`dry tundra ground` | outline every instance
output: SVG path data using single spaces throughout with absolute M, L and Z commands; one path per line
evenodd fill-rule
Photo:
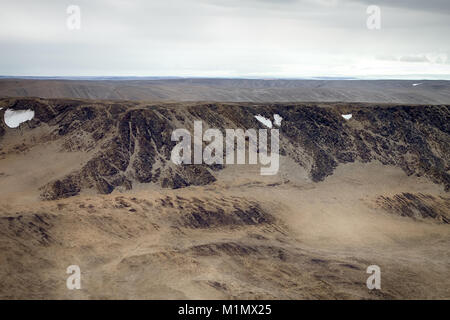
M 5 108 L 35 108 L 36 118 L 17 129 L 0 128 L 0 299 L 398 299 L 450 299 L 450 199 L 448 195 L 448 106 L 396 106 L 324 105 L 238 105 L 206 104 L 168 105 L 69 100 L 3 99 L 0 105 Z M 178 171 L 167 164 L 171 129 L 200 118 L 214 126 L 227 125 L 246 128 L 258 125 L 252 115 L 259 113 L 269 116 L 276 111 L 284 118 L 281 130 L 283 152 L 278 175 L 261 177 L 258 166 L 230 165 L 218 170 Z M 381 269 L 381 290 L 368 290 L 366 268 L 377 264 Z M 68 290 L 66 268 L 77 264 L 81 270 L 81 290 Z M 354 113 L 351 121 L 342 120 L 341 113 Z
M 442 188 L 422 178 L 406 176 L 400 169 L 375 163 L 341 165 L 333 176 L 323 182 L 313 183 L 303 176 L 289 177 L 283 170 L 277 177 L 262 177 L 255 175 L 257 168 L 227 168 L 220 173 L 224 177 L 211 185 L 171 190 L 143 185 L 130 192 L 114 192 L 109 195 L 85 194 L 57 201 L 41 201 L 35 196 L 18 193 L 11 180 L 0 179 L 0 280 L 0 296 L 4 299 L 30 298 L 59 299 L 214 299 L 256 298 L 277 299 L 424 299 L 450 298 L 448 273 L 450 269 L 450 227 L 431 219 L 404 217 L 383 207 L 379 199 L 405 193 L 429 195 L 436 199 L 434 210 L 443 209 L 448 214 L 448 198 Z M 373 264 L 381 266 L 382 290 L 369 291 L 366 286 L 366 268 Z M 66 268 L 73 264 L 81 266 L 82 290 L 66 289 Z M 7 167 L 2 164 L 3 175 L 8 176 Z M 27 174 L 39 176 L 39 171 Z

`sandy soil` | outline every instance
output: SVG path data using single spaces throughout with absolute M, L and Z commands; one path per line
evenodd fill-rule
M 287 162 L 277 177 L 259 177 L 257 167 L 231 166 L 220 172 L 218 182 L 207 186 L 170 190 L 150 185 L 141 185 L 128 192 L 114 192 L 110 195 L 86 194 L 58 201 L 40 201 L 25 189 L 18 193 L 18 186 L 44 175 L 46 169 L 31 171 L 15 180 L 8 177 L 12 170 L 20 170 L 22 163 L 19 155 L 16 161 L 0 163 L 4 175 L 0 177 L 0 298 L 89 299 L 196 299 L 233 298 L 304 299 L 449 299 L 450 241 L 450 226 L 430 219 L 414 219 L 397 215 L 380 208 L 375 199 L 381 195 L 392 195 L 404 192 L 419 193 L 440 197 L 448 197 L 441 187 L 423 178 L 406 176 L 402 170 L 374 162 L 367 164 L 354 163 L 339 166 L 334 174 L 323 182 L 313 183 L 298 169 L 294 175 Z M 66 289 L 66 268 L 73 264 L 81 266 L 82 290 Z M 368 265 L 381 266 L 382 290 L 369 290 L 366 286 Z M 71 161 L 60 153 L 61 162 Z M 29 201 L 22 201 L 29 194 Z

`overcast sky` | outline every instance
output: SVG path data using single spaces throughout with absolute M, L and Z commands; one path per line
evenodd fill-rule
M 442 0 L 225 0 L 53 0 L 0 0 L 0 75 L 63 76 L 193 76 L 224 77 L 345 77 L 450 79 L 450 0 Z M 372 4 L 381 8 L 381 29 L 367 29 L 367 7 Z M 68 5 L 78 5 L 81 11 L 81 27 L 78 31 L 67 28 Z

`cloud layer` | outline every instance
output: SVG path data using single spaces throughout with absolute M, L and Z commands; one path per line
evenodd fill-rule
M 426 1 L 394 1 L 336 0 L 202 0 L 130 1 L 120 0 L 38 1 L 25 0 L 3 1 L 0 16 L 0 75 L 116 76 L 158 76 L 287 77 L 331 76 L 418 78 L 450 78 L 448 34 L 450 30 L 450 2 L 446 0 Z M 369 30 L 366 25 L 367 16 L 366 9 L 370 3 L 381 7 L 381 30 Z M 66 23 L 68 6 L 75 4 L 81 8 L 81 30 L 68 30 Z

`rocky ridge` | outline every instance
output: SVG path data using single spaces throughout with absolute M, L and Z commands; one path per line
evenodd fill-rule
M 37 143 L 56 142 L 62 151 L 79 151 L 89 153 L 89 159 L 65 177 L 44 183 L 41 188 L 42 199 L 51 200 L 74 196 L 86 189 L 93 189 L 100 194 L 107 194 L 116 189 L 132 189 L 135 183 L 154 183 L 166 188 L 176 188 L 213 183 L 221 166 L 194 165 L 176 166 L 170 160 L 170 153 L 175 144 L 171 139 L 171 132 L 179 127 L 192 131 L 194 120 L 202 120 L 205 127 L 218 128 L 224 132 L 225 128 L 265 128 L 253 117 L 259 114 L 270 119 L 277 112 L 283 119 L 280 134 L 280 154 L 293 160 L 307 171 L 310 179 L 316 183 L 327 178 L 339 164 L 358 161 L 362 162 L 379 161 L 384 164 L 401 167 L 408 175 L 425 176 L 449 190 L 450 186 L 449 164 L 450 144 L 450 108 L 446 105 L 388 105 L 353 103 L 282 103 L 257 104 L 248 103 L 157 103 L 27 98 L 5 98 L 0 100 L 0 118 L 6 109 L 31 109 L 35 111 L 35 118 L 16 129 L 7 128 L 3 121 L 0 122 L 0 155 L 12 151 L 4 146 L 10 131 L 36 132 L 39 128 Z M 354 116 L 348 122 L 340 115 L 350 113 Z M 30 144 L 20 147 L 23 152 L 34 146 Z

